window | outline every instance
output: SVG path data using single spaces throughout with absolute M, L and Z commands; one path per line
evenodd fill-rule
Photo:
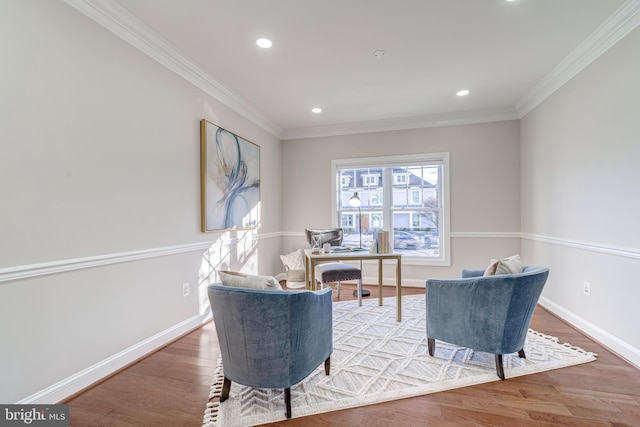
M 344 175 L 342 176 L 341 177 L 341 186 L 344 187 L 348 186 L 350 181 L 350 176 Z
M 407 179 L 407 175 L 403 173 L 401 174 L 394 174 L 394 183 L 397 184 L 401 184 L 399 185 L 405 184 Z
M 371 205 L 380 206 L 383 204 L 383 192 L 381 191 L 370 191 L 369 196 L 370 194 L 370 203 Z
M 362 176 L 362 183 L 363 187 L 373 186 L 377 186 L 378 184 L 378 180 L 379 176 L 378 175 L 364 174 Z
M 421 226 L 421 222 L 420 220 L 421 216 L 419 215 L 413 215 L 412 220 L 412 224 L 413 228 L 420 228 Z
M 375 229 L 382 229 L 383 225 L 383 221 L 382 216 L 381 214 L 372 214 L 371 217 L 372 221 L 371 222 L 372 227 Z
M 332 163 L 334 178 L 339 181 L 345 173 L 358 178 L 350 188 L 337 187 L 334 202 L 337 220 L 345 229 L 343 243 L 359 245 L 361 228 L 363 246 L 368 247 L 372 244 L 374 231 L 382 229 L 389 231 L 394 251 L 403 253 L 403 259 L 409 259 L 416 263 L 425 262 L 429 264 L 450 265 L 449 255 L 448 214 L 448 153 L 436 153 L 401 156 L 334 160 Z M 353 208 L 348 203 L 354 192 L 358 193 L 361 203 L 360 208 Z
M 341 219 L 341 227 L 344 228 L 349 229 L 354 227 L 354 222 L 353 217 L 355 217 L 351 214 L 342 214 Z
M 421 204 L 422 200 L 422 195 L 423 193 L 421 189 L 411 189 L 410 192 L 410 204 L 417 205 Z

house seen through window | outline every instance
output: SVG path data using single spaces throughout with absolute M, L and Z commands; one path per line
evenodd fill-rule
M 448 153 L 409 156 L 395 156 L 376 158 L 334 160 L 333 165 L 337 186 L 336 205 L 337 221 L 344 230 L 343 244 L 348 245 L 359 246 L 361 237 L 363 247 L 370 248 L 376 229 L 389 231 L 394 252 L 400 252 L 409 257 L 446 261 L 446 253 L 443 248 L 448 242 L 446 222 L 447 215 L 446 168 L 448 164 Z M 349 205 L 349 199 L 357 192 L 361 202 L 360 208 L 355 208 Z

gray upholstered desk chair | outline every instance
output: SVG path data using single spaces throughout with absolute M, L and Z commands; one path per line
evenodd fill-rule
M 338 298 L 340 297 L 341 283 L 342 281 L 353 280 L 357 280 L 357 294 L 359 297 L 359 301 L 361 301 L 362 289 L 362 277 L 361 270 L 358 268 L 348 264 L 337 262 L 333 262 L 316 265 L 316 278 L 321 284 L 322 289 L 326 283 L 337 283 L 336 288 Z
M 316 265 L 315 276 L 320 283 L 322 289 L 326 283 L 337 283 L 336 289 L 338 299 L 340 296 L 341 282 L 349 280 L 357 280 L 358 283 L 356 292 L 360 305 L 362 296 L 362 274 L 361 269 L 351 265 L 340 262 L 329 262 Z M 332 246 L 341 246 L 343 237 L 343 228 L 335 228 L 333 229 L 305 229 L 306 238 L 311 247 L 314 243 L 314 236 L 316 237 L 320 246 L 324 245 L 324 243 L 328 243 Z

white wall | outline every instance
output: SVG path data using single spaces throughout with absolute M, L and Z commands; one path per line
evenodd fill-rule
M 331 209 L 331 159 L 440 152 L 450 152 L 451 207 L 452 267 L 416 266 L 403 259 L 403 285 L 423 287 L 426 280 L 433 277 L 458 277 L 463 267 L 485 267 L 491 258 L 507 256 L 517 253 L 520 247 L 519 172 L 519 121 L 503 121 L 490 123 L 328 137 L 284 141 L 282 147 L 282 163 L 285 167 L 282 173 L 282 226 L 286 236 L 283 240 L 283 252 L 307 245 L 303 234 L 305 228 L 330 227 L 335 213 Z M 373 270 L 365 272 L 365 279 L 375 278 L 377 273 Z M 392 284 L 394 271 L 389 269 L 387 276 Z M 514 238 L 501 235 L 513 233 Z
M 226 107 L 70 7 L 56 0 L 0 1 L 0 50 L 3 54 L 0 71 L 0 307 L 0 402 L 57 401 L 199 323 L 208 301 L 197 285 L 203 280 L 202 254 L 212 244 L 212 263 L 264 274 L 274 274 L 280 247 L 280 141 Z M 254 233 L 200 233 L 199 119 L 209 119 L 261 146 L 262 227 Z M 182 299 L 181 284 L 191 283 L 191 296 Z
M 545 305 L 640 366 L 640 334 L 637 326 L 640 322 L 640 229 L 638 224 L 640 171 L 640 38 L 640 29 L 636 29 L 521 120 L 522 231 L 525 235 L 522 252 L 528 258 L 550 267 L 551 273 L 543 295 Z M 583 281 L 591 283 L 591 297 L 582 296 Z

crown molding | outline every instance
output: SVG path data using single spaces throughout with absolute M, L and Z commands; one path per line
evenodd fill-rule
M 132 45 L 231 109 L 277 138 L 285 140 L 402 130 L 520 119 L 532 110 L 611 47 L 640 25 L 640 0 L 628 0 L 593 33 L 537 84 L 513 107 L 500 109 L 442 113 L 419 116 L 346 123 L 294 129 L 283 129 L 268 119 L 247 101 L 194 63 L 149 28 L 112 0 L 63 0 L 69 5 Z
M 283 140 L 345 135 L 414 129 L 433 127 L 470 124 L 509 120 L 516 120 L 520 118 L 515 108 L 502 108 L 504 109 L 482 110 L 442 113 L 418 116 L 345 123 L 295 129 L 286 129 L 283 136 Z
M 523 117 L 571 79 L 632 31 L 640 25 L 640 0 L 629 0 L 612 15 L 546 76 L 527 93 L 516 105 L 519 116 Z
M 267 118 L 248 102 L 214 77 L 203 70 L 148 27 L 120 6 L 111 0 L 64 0 L 67 4 L 95 21 L 119 37 L 217 100 L 277 138 L 282 139 L 283 130 Z

